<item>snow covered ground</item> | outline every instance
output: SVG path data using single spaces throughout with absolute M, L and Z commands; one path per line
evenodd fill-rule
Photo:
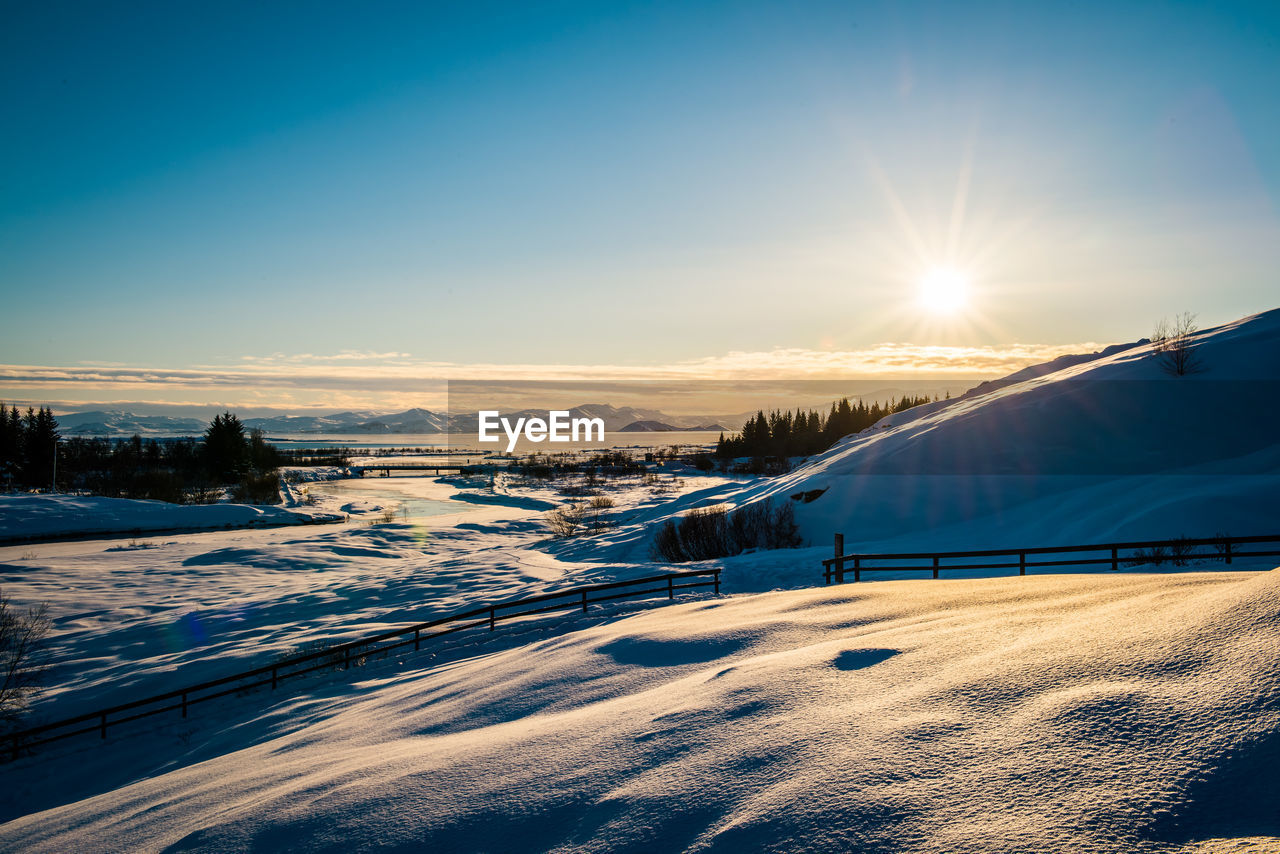
M 336 514 L 284 508 L 223 503 L 204 505 L 177 505 L 165 502 L 101 497 L 97 496 L 16 494 L 0 496 L 0 542 L 38 541 L 42 539 L 110 534 L 143 534 L 166 531 L 224 529 L 310 524 L 336 521 L 342 517 Z
M 56 760 L 26 759 L 4 771 L 10 777 L 67 775 L 73 802 L 0 825 L 0 846 L 30 851 L 104 850 L 781 851 L 1280 851 L 1276 779 L 1280 717 L 1280 572 L 1063 576 L 928 582 L 894 582 L 785 592 L 676 605 L 434 667 L 374 670 L 336 688 L 320 686 L 243 721 L 194 718 L 176 736 L 122 739 L 115 749 L 124 769 L 105 766 L 114 748 L 94 744 Z
M 1221 394 L 1236 374 L 1264 390 L 1280 371 L 1280 312 L 1206 332 L 1202 375 L 1162 379 L 1147 347 L 1129 348 L 890 419 L 777 480 L 731 479 L 668 466 L 659 477 L 608 482 L 607 530 L 571 540 L 552 540 L 542 513 L 567 499 L 554 483 L 401 477 L 305 483 L 311 511 L 350 514 L 344 525 L 213 532 L 0 548 L 0 585 L 17 603 L 48 602 L 54 621 L 52 686 L 35 708 L 36 718 L 60 717 L 266 663 L 316 639 L 349 639 L 488 601 L 662 571 L 649 552 L 653 525 L 696 506 L 730 505 L 825 488 L 818 500 L 794 504 L 808 546 L 722 559 L 726 597 L 657 608 L 641 603 L 517 624 L 351 672 L 313 677 L 283 692 L 212 703 L 185 721 L 141 723 L 106 740 L 72 741 L 0 767 L 0 848 L 43 850 L 223 850 L 245 848 L 534 851 L 555 850 L 1173 851 L 1280 850 L 1277 727 L 1280 722 L 1280 577 L 1275 560 L 1107 573 L 896 581 L 817 589 L 834 530 L 858 551 L 1066 544 L 1115 538 L 1280 533 L 1279 395 L 1236 405 Z M 1164 431 L 1171 398 L 1185 411 L 1215 413 Z M 1107 407 L 1081 406 L 1092 388 Z
M 543 487 L 522 495 L 500 486 L 496 493 L 421 477 L 359 479 L 308 484 L 316 503 L 311 512 L 351 515 L 348 524 L 255 530 L 240 530 L 0 547 L 0 587 L 18 604 L 48 603 L 53 620 L 51 685 L 35 707 L 41 715 L 59 717 L 169 689 L 176 678 L 188 683 L 236 672 L 285 655 L 308 641 L 347 639 L 443 615 L 484 600 L 513 598 L 579 583 L 654 573 L 654 565 L 564 561 L 545 551 L 550 536 L 542 512 L 557 503 L 554 491 Z M 618 500 L 659 500 L 632 483 L 617 490 Z

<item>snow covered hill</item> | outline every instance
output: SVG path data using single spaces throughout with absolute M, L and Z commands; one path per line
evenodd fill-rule
M 837 530 L 858 543 L 906 538 L 917 544 L 942 543 L 979 547 L 990 545 L 1102 541 L 1115 538 L 1270 533 L 1280 527 L 1280 309 L 1201 332 L 1195 341 L 1202 370 L 1182 377 L 1167 373 L 1150 344 L 1111 349 L 1100 356 L 1029 369 L 955 400 L 931 404 L 888 417 L 870 429 L 846 439 L 791 474 L 745 491 L 733 503 L 825 490 L 814 502 L 796 504 L 797 519 L 812 543 L 826 545 Z
M 342 520 L 342 514 L 317 512 L 304 509 L 224 503 L 204 505 L 178 505 L 160 501 L 124 499 L 95 496 L 18 494 L 0 496 L 0 544 L 24 541 L 99 535 L 285 526 Z
M 563 851 L 1186 852 L 1279 850 L 1280 678 L 1280 571 L 1267 572 L 1089 575 L 877 584 L 775 593 L 678 605 L 444 665 L 414 671 L 375 670 L 282 702 L 250 721 L 195 716 L 177 729 L 97 744 L 57 757 L 31 757 L 5 769 L 15 797 L 62 804 L 0 825 L 0 848 L 33 852 L 123 850 Z

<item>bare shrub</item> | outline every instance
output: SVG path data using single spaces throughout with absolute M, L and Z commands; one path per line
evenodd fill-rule
M 232 491 L 232 500 L 241 503 L 260 505 L 269 505 L 281 503 L 278 473 L 274 470 L 257 475 L 251 473 L 245 475 L 242 481 L 235 486 Z
M 587 510 L 582 503 L 572 503 L 548 512 L 545 517 L 553 535 L 559 538 L 569 538 L 577 535 L 582 529 Z
M 751 549 L 773 549 L 798 547 L 801 543 L 792 505 L 787 502 L 777 505 L 766 499 L 729 512 L 722 506 L 694 509 L 679 520 L 669 519 L 655 532 L 653 547 L 655 556 L 672 563 L 704 560 L 735 555 Z
M 223 490 L 221 486 L 202 485 L 185 489 L 181 503 L 191 505 L 206 505 L 216 503 L 223 497 Z
M 1149 549 L 1138 549 L 1123 562 L 1127 565 L 1132 566 L 1149 565 L 1158 566 L 1162 565 L 1170 560 L 1169 552 L 1162 546 L 1155 546 Z
M 1197 344 L 1194 339 L 1199 330 L 1193 313 L 1184 312 L 1171 319 L 1161 319 L 1156 325 L 1151 338 L 1152 346 L 1163 369 L 1170 374 L 1181 376 L 1198 371 L 1202 367 Z
M 686 560 L 697 561 L 726 556 L 735 553 L 733 540 L 729 532 L 728 512 L 724 507 L 697 508 L 687 513 L 679 524 L 679 534 Z
M 747 505 L 731 515 L 734 553 L 740 553 L 752 548 L 769 549 L 791 548 L 800 545 L 800 540 L 795 522 L 793 505 L 787 501 L 775 506 L 771 500 Z
M 315 654 L 315 658 L 296 664 L 298 670 L 315 672 L 329 670 L 343 670 L 349 666 L 360 667 L 365 665 L 369 657 L 368 653 L 358 649 L 352 650 L 348 657 L 346 650 L 334 648 L 340 644 L 328 640 L 319 639 L 305 642 L 280 655 L 277 661 L 282 664 L 292 664 L 294 659 Z
M 598 495 L 591 498 L 587 505 L 587 513 L 591 530 L 596 531 L 604 530 L 609 525 L 609 521 L 604 511 L 614 507 L 615 503 L 612 499 L 602 495 Z
M 1214 544 L 1213 548 L 1217 556 L 1225 558 L 1228 553 L 1228 542 L 1229 534 L 1219 530 L 1215 532 L 1215 537 L 1223 541 Z
M 30 700 L 39 690 L 46 667 L 40 654 L 43 641 L 52 625 L 45 605 L 33 606 L 24 611 L 17 609 L 0 590 L 0 668 L 4 669 L 0 681 L 0 724 L 10 726 L 17 722 L 26 711 Z
M 127 545 L 120 545 L 107 548 L 106 551 L 119 551 L 140 550 L 151 549 L 156 547 L 155 543 L 148 541 L 140 541 L 135 538 L 129 541 Z
M 1158 545 L 1148 549 L 1138 549 L 1123 562 L 1129 566 L 1149 565 L 1158 566 L 1168 563 L 1177 566 L 1185 566 L 1195 563 L 1202 563 L 1209 555 L 1202 552 L 1197 552 L 1196 547 L 1189 542 L 1187 537 L 1180 537 L 1168 546 Z M 1215 547 L 1218 555 L 1224 551 L 1224 547 L 1220 545 Z
M 667 519 L 656 531 L 653 544 L 654 556 L 669 563 L 681 563 L 689 560 L 683 549 L 677 523 L 674 519 Z
M 1172 544 L 1170 548 L 1170 560 L 1176 566 L 1186 566 L 1192 563 L 1194 558 L 1201 557 L 1197 553 L 1195 547 L 1188 542 L 1186 537 L 1181 537 Z

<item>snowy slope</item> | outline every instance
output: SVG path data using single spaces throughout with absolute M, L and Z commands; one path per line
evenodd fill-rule
M 821 498 L 795 508 L 804 533 L 816 544 L 830 543 L 832 532 L 844 532 L 852 542 L 878 542 L 902 537 L 995 546 L 1015 541 L 1025 544 L 1189 535 L 1272 533 L 1280 523 L 1280 309 L 1202 332 L 1196 341 L 1203 370 L 1179 378 L 1164 371 L 1149 344 L 1123 348 L 1055 370 L 1019 372 L 1024 379 L 888 417 L 870 429 L 848 438 L 791 474 L 745 491 L 733 503 L 826 489 Z
M 0 496 L 0 543 L 44 538 L 95 535 L 106 533 L 143 533 L 163 531 L 291 525 L 341 520 L 340 515 L 296 509 L 225 503 L 202 505 L 178 505 L 166 502 L 102 497 L 97 496 L 17 494 Z
M 169 850 L 697 851 L 1112 852 L 1279 850 L 1277 765 L 1280 760 L 1280 571 L 901 582 L 788 592 L 672 606 L 559 637 L 419 671 L 370 670 L 342 690 L 315 689 L 243 724 L 241 718 L 193 718 L 180 733 L 134 737 L 56 757 L 26 758 L 4 771 L 12 779 L 68 780 L 62 791 L 47 782 L 28 795 L 52 808 L 0 825 L 0 848 L 28 851 Z

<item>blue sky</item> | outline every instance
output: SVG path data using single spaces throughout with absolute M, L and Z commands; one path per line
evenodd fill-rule
M 1206 326 L 1274 306 L 1280 247 L 1280 110 L 1280 15 L 1273 4 L 781 3 L 535 4 L 12 4 L 0 29 L 0 283 L 5 303 L 0 395 L 10 399 L 400 405 L 427 379 L 518 372 L 740 370 L 794 363 L 800 372 L 875 373 L 885 346 L 950 349 L 954 372 L 982 373 L 1070 346 L 1140 338 L 1160 315 L 1190 309 Z M 972 286 L 965 310 L 942 318 L 921 310 L 914 292 L 932 266 L 960 269 Z M 355 394 L 361 376 L 379 379 L 379 392 Z

